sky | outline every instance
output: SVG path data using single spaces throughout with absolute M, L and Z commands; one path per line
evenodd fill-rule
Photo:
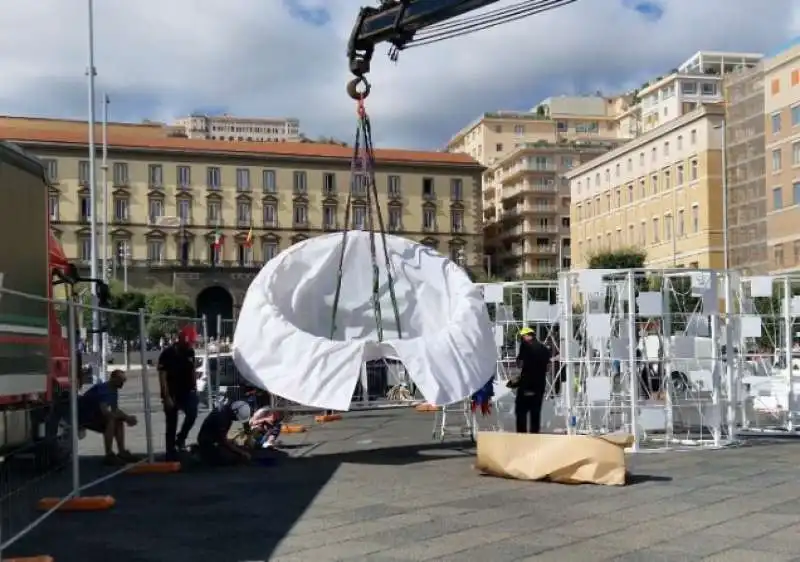
M 548 96 L 564 94 L 613 93 L 632 88 L 679 65 L 698 50 L 723 50 L 768 53 L 800 34 L 800 0 L 580 0 L 569 6 L 475 34 L 402 52 L 396 63 L 390 61 L 382 44 L 376 51 L 371 73 L 372 93 L 367 101 L 376 147 L 441 149 L 452 135 L 487 110 L 527 110 Z M 377 0 L 142 0 L 133 2 L 94 0 L 96 85 L 98 102 L 106 92 L 111 99 L 110 114 L 113 121 L 169 120 L 197 111 L 245 116 L 300 118 L 303 133 L 351 141 L 356 127 L 354 102 L 344 93 L 349 74 L 345 46 L 361 5 L 377 5 Z M 26 2 L 5 2 L 0 19 L 0 114 L 86 119 L 88 115 L 88 0 L 38 0 Z M 493 8 L 520 1 L 500 0 Z

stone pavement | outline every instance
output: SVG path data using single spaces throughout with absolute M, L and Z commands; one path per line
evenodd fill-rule
M 291 456 L 272 465 L 213 471 L 195 468 L 176 475 L 120 476 L 93 492 L 114 494 L 118 503 L 109 513 L 55 514 L 8 554 L 51 554 L 57 562 L 163 562 L 175 559 L 210 562 L 443 561 L 633 561 L 656 562 L 687 561 L 762 562 L 800 560 L 800 485 L 797 474 L 800 463 L 800 441 L 765 440 L 729 450 L 642 454 L 631 458 L 632 485 L 622 488 L 521 482 L 479 476 L 473 471 L 470 444 L 456 441 L 441 444 L 430 442 L 432 415 L 400 410 L 347 415 L 347 420 L 313 428 L 307 434 L 287 437 Z M 137 436 L 131 446 L 141 448 L 144 441 Z

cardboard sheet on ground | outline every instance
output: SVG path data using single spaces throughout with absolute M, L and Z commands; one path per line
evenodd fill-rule
M 626 485 L 626 462 L 624 449 L 634 443 L 631 435 L 617 434 L 602 436 L 576 436 L 545 434 L 523 434 L 500 432 L 479 432 L 477 440 L 477 458 L 475 466 L 478 471 L 488 475 L 524 480 L 545 480 L 567 484 L 578 484 L 589 483 L 616 486 Z

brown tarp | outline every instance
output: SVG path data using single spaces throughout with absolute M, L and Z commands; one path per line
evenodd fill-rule
M 476 469 L 487 475 L 524 480 L 544 480 L 568 484 L 589 483 L 618 486 L 625 485 L 626 477 L 625 448 L 633 444 L 633 436 L 625 434 L 615 434 L 599 436 L 540 434 L 522 434 L 503 432 L 479 432 L 477 440 L 477 452 Z

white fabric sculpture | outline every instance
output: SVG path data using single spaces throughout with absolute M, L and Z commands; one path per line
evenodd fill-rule
M 491 324 L 481 293 L 460 267 L 434 250 L 408 239 L 386 235 L 386 241 L 400 321 L 399 339 L 390 296 L 381 235 L 374 235 L 380 278 L 379 297 L 382 312 L 383 342 L 379 342 L 372 300 L 373 278 L 369 232 L 349 231 L 342 266 L 341 292 L 336 318 L 336 330 L 331 339 L 333 309 L 343 237 L 341 233 L 320 236 L 296 244 L 269 261 L 251 283 L 241 308 L 233 343 L 235 363 L 248 382 L 296 403 L 320 408 L 347 411 L 364 362 L 381 358 L 400 360 L 427 401 L 441 406 L 465 399 L 478 390 L 495 371 L 497 355 Z

